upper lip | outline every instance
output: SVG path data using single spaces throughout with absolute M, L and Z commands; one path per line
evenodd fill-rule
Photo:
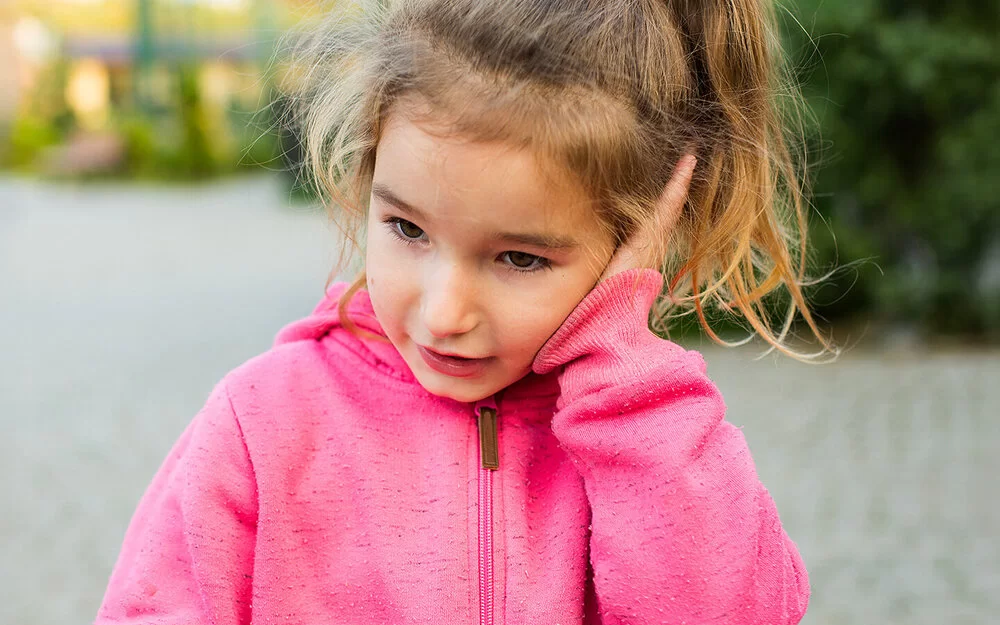
M 466 356 L 458 354 L 443 352 L 426 346 L 418 345 L 423 349 L 434 354 L 445 357 L 455 358 L 468 360 L 472 360 L 483 359 L 480 357 L 474 357 Z

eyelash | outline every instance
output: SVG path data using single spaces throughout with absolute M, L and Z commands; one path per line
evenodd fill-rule
M 536 260 L 531 267 L 519 267 L 508 261 L 503 263 L 506 268 L 517 273 L 529 274 L 537 272 L 542 270 L 551 269 L 551 260 L 537 255 L 514 251 L 505 251 L 500 256 L 501 258 L 508 257 L 512 254 L 522 254 Z M 407 224 L 421 230 L 422 234 L 425 234 L 423 230 L 411 222 L 397 217 L 388 217 L 383 220 L 391 234 L 406 245 L 415 245 L 422 239 L 408 237 L 403 233 L 401 228 L 403 224 Z

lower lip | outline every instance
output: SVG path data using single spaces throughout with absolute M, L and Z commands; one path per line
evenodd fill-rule
M 418 351 L 426 364 L 433 370 L 446 375 L 463 378 L 474 377 L 484 372 L 491 358 L 464 359 L 445 356 L 429 350 L 417 345 Z

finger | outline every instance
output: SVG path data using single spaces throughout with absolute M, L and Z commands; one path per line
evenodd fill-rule
M 654 265 L 656 259 L 665 240 L 665 234 L 671 232 L 679 219 L 684 207 L 697 160 L 692 154 L 686 154 L 678 162 L 654 209 L 652 218 L 617 249 L 606 267 L 601 280 L 627 269 Z
M 647 262 L 652 262 L 654 256 L 659 253 L 661 245 L 665 244 L 668 233 L 672 232 L 682 214 L 697 161 L 693 155 L 687 153 L 678 162 L 654 209 L 652 217 L 638 233 L 626 244 L 632 256 L 645 258 Z
M 661 233 L 665 231 L 671 231 L 678 221 L 685 205 L 697 160 L 693 154 L 685 154 L 679 161 L 659 200 L 654 221 L 656 231 Z

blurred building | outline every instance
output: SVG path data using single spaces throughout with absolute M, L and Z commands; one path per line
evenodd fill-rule
M 11 0 L 0 8 L 0 126 L 12 127 L 19 115 L 35 118 L 35 125 L 71 115 L 73 130 L 66 144 L 84 143 L 79 151 L 70 146 L 69 158 L 86 164 L 99 152 L 110 166 L 115 160 L 113 117 L 138 113 L 154 117 L 175 114 L 185 98 L 195 97 L 199 124 L 212 134 L 211 150 L 232 151 L 235 139 L 225 130 L 228 116 L 265 107 L 263 71 L 271 59 L 274 42 L 296 19 L 297 3 L 278 0 Z
M 9 35 L 0 39 L 0 60 L 7 47 L 8 54 L 17 55 L 13 34 L 15 28 L 23 31 L 21 56 L 35 56 L 23 82 L 34 84 L 38 72 L 45 71 L 41 56 L 57 56 L 67 63 L 66 90 L 67 102 L 84 126 L 99 126 L 105 111 L 110 105 L 120 105 L 135 93 L 133 79 L 137 65 L 143 65 L 143 74 L 149 73 L 150 97 L 162 96 L 162 66 L 182 61 L 206 66 L 204 93 L 218 100 L 224 90 L 238 88 L 237 76 L 247 73 L 247 68 L 265 59 L 270 50 L 267 40 L 274 33 L 262 34 L 258 28 L 265 23 L 275 24 L 268 18 L 282 9 L 281 3 L 273 1 L 225 0 L 138 0 L 112 2 L 107 0 L 49 0 L 45 2 L 23 0 L 6 10 Z M 17 102 L 17 94 L 4 93 L 5 98 Z M 45 45 L 47 36 L 54 45 Z M 5 112 L 13 105 L 6 102 Z

